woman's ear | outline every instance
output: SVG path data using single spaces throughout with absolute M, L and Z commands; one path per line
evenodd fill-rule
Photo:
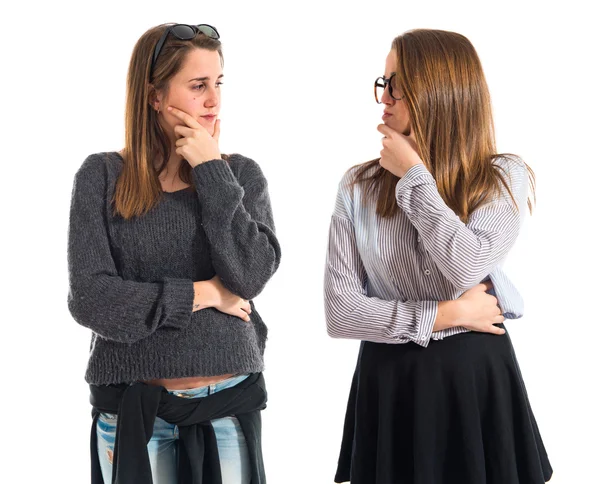
M 149 86 L 149 103 L 153 110 L 154 109 L 156 112 L 160 112 L 161 95 L 155 90 L 153 86 Z

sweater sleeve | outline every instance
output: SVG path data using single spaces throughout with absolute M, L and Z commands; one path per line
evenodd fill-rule
M 523 163 L 505 159 L 499 167 L 505 175 L 518 206 L 516 210 L 508 193 L 502 188 L 501 194 L 472 213 L 466 225 L 445 203 L 438 192 L 435 179 L 423 165 L 415 165 L 399 181 L 396 188 L 396 200 L 420 235 L 424 247 L 438 268 L 451 283 L 459 289 L 467 290 L 485 279 L 506 256 L 516 240 L 526 205 L 528 186 L 527 170 Z
M 203 227 L 210 244 L 213 267 L 225 287 L 242 298 L 249 300 L 255 297 L 260 293 L 279 266 L 281 255 L 280 247 L 276 236 L 268 191 L 267 182 L 258 164 L 251 160 L 245 158 L 239 182 L 226 161 L 219 159 L 209 161 L 196 166 L 193 170 L 196 188 L 201 205 Z
M 376 297 L 369 297 L 366 290 L 367 274 L 358 251 L 354 226 L 351 216 L 353 203 L 343 181 L 339 190 L 334 214 L 331 221 L 325 271 L 324 293 L 325 297 L 325 311 L 328 333 L 331 337 L 355 339 L 383 343 L 401 343 L 408 339 L 424 347 L 428 346 L 437 314 L 438 301 L 408 301 L 386 300 Z
M 76 322 L 90 329 L 104 338 L 124 343 L 132 343 L 148 336 L 161 327 L 181 328 L 190 323 L 194 296 L 193 281 L 186 279 L 166 278 L 156 282 L 140 282 L 124 279 L 118 274 L 111 252 L 107 224 L 107 174 L 106 163 L 101 157 L 93 155 L 86 159 L 75 175 L 71 199 L 68 238 L 68 259 L 69 281 L 68 308 Z

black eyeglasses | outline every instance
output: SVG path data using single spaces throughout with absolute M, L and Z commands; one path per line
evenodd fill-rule
M 166 28 L 157 44 L 155 48 L 150 70 L 150 75 L 152 75 L 156 61 L 159 56 L 169 34 L 170 33 L 180 40 L 191 40 L 199 33 L 203 34 L 212 39 L 219 39 L 220 36 L 216 28 L 207 24 L 192 25 L 182 24 L 176 24 Z
M 392 73 L 389 78 L 382 77 L 378 77 L 375 81 L 374 86 L 374 92 L 375 98 L 377 103 L 382 104 L 382 98 L 386 88 L 388 89 L 388 92 L 392 99 L 399 101 L 405 98 L 404 94 L 403 96 L 398 97 L 394 95 L 394 89 L 392 83 L 395 73 Z

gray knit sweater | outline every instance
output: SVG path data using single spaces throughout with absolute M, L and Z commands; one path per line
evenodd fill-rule
M 93 331 L 88 365 L 85 378 L 88 383 L 107 384 L 162 378 L 204 376 L 262 371 L 267 329 L 253 304 L 250 323 L 212 308 L 192 312 L 194 295 L 193 282 L 219 275 L 224 286 L 241 297 L 250 300 L 259 294 L 280 263 L 280 249 L 275 233 L 266 180 L 256 162 L 239 155 L 232 155 L 229 161 L 211 160 L 193 168 L 194 188 L 164 194 L 158 205 L 145 215 L 128 221 L 112 214 L 111 199 L 124 161 L 117 152 L 89 155 L 75 175 L 70 212 L 68 244 L 69 285 L 68 306 L 74 320 Z

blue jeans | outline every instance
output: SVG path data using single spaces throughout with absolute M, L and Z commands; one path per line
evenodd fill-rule
M 251 475 L 247 445 L 239 421 L 234 416 L 211 421 L 216 437 L 221 467 L 223 484 L 250 484 Z M 179 437 L 179 430 L 177 426 L 157 417 L 154 426 L 153 435 L 148 444 L 148 451 L 154 484 L 177 484 L 177 441 Z M 112 462 L 116 431 L 117 415 L 101 413 L 97 420 L 98 452 L 104 483 L 108 484 L 112 483 Z M 245 374 L 232 377 L 216 384 L 185 390 L 173 390 L 168 392 L 184 398 L 201 398 L 238 384 L 250 375 Z

